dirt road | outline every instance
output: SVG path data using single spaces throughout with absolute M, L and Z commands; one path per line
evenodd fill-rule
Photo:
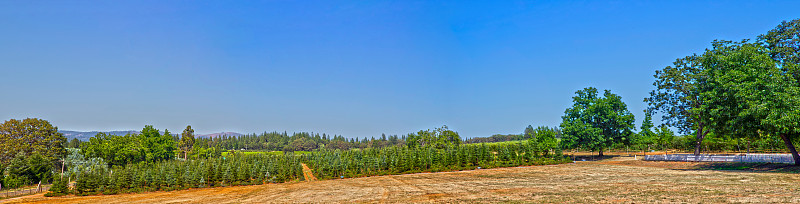
M 305 181 L 315 181 L 317 180 L 315 176 L 313 174 L 312 170 L 305 164 L 301 164 L 303 169 L 303 174 Z
M 661 202 L 718 203 L 741 202 L 774 203 L 800 202 L 800 175 L 784 173 L 758 173 L 729 171 L 693 170 L 692 166 L 698 163 L 623 161 L 602 161 L 598 162 L 578 162 L 573 164 L 436 173 L 388 176 L 253 186 L 195 189 L 180 191 L 101 196 L 46 198 L 38 195 L 4 201 L 12 203 L 22 202 L 41 203 L 287 203 L 295 202 L 306 203 L 354 203 L 463 202 L 512 202 L 517 201 L 555 203 L 612 203 L 627 202 L 644 203 Z

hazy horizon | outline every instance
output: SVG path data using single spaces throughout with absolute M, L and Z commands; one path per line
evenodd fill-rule
M 557 126 L 575 91 L 588 86 L 611 90 L 622 97 L 640 126 L 645 106 L 642 100 L 652 88 L 654 71 L 671 64 L 676 58 L 703 51 L 714 39 L 737 40 L 756 37 L 786 20 L 800 18 L 799 1 L 690 1 L 542 2 L 380 1 L 358 2 L 310 1 L 288 2 L 140 1 L 132 2 L 112 1 L 62 2 L 0 1 L 0 85 L 0 120 L 39 118 L 49 121 L 61 130 L 88 131 L 140 130 L 147 125 L 177 133 L 189 124 L 199 133 L 236 132 L 245 134 L 267 132 L 315 132 L 361 138 L 404 134 L 446 125 L 466 138 L 499 134 L 518 134 L 528 125 Z M 660 116 L 653 119 L 659 125 Z

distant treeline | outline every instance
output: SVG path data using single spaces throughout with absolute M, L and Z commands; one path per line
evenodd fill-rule
M 403 146 L 410 137 L 428 134 L 428 132 L 423 131 L 400 136 L 383 134 L 379 137 L 363 138 L 346 138 L 341 135 L 332 135 L 309 132 L 290 133 L 286 132 L 266 132 L 259 134 L 247 134 L 239 136 L 233 136 L 223 135 L 218 137 L 204 138 L 195 138 L 195 145 L 202 149 L 194 152 L 191 156 L 199 156 L 205 158 L 209 155 L 202 154 L 198 155 L 197 153 L 201 152 L 205 153 L 210 151 L 202 151 L 211 148 L 216 148 L 220 150 L 247 150 L 270 151 L 310 151 L 321 148 L 345 150 L 355 148 L 380 148 L 394 146 Z M 521 134 L 512 134 L 504 135 L 498 134 L 488 137 L 476 137 L 464 140 L 464 143 L 486 143 L 528 140 L 534 135 L 523 133 Z M 66 148 L 81 148 L 81 144 L 90 141 L 82 141 L 74 138 L 66 144 Z M 560 138 L 561 134 L 560 129 L 545 127 L 552 130 L 556 133 L 556 137 Z M 180 140 L 179 134 L 170 134 L 176 143 Z M 94 138 L 112 136 L 104 133 L 98 133 Z M 531 131 L 533 127 L 529 126 L 525 131 Z M 128 134 L 127 136 L 132 137 L 139 134 Z M 431 134 L 436 130 L 428 130 Z
M 290 134 L 286 132 L 266 132 L 259 134 L 248 134 L 241 136 L 225 136 L 210 138 L 198 138 L 197 141 L 201 141 L 211 147 L 219 147 L 225 150 L 253 150 L 276 151 L 311 151 L 319 148 L 344 150 L 356 148 L 360 149 L 369 148 L 379 148 L 395 146 L 405 146 L 409 140 L 413 140 L 412 145 L 419 143 L 424 144 L 426 140 L 421 138 L 434 138 L 441 134 L 441 140 L 437 139 L 436 140 L 426 139 L 430 143 L 436 143 L 441 146 L 444 143 L 461 143 L 461 140 L 457 133 L 447 129 L 448 127 L 444 126 L 431 130 L 423 130 L 418 132 L 400 136 L 396 135 L 388 135 L 383 134 L 377 138 L 373 137 L 369 138 L 346 138 L 340 135 L 333 135 L 304 132 Z M 534 127 L 528 126 L 522 134 L 495 135 L 488 137 L 476 137 L 465 140 L 463 143 L 486 143 L 527 140 L 535 137 Z M 557 139 L 561 137 L 561 131 L 556 127 L 553 128 L 541 126 L 539 128 L 551 131 L 555 134 Z
M 196 140 L 204 140 L 210 146 L 219 146 L 224 149 L 229 150 L 256 150 L 279 151 L 309 151 L 320 148 L 344 150 L 354 148 L 376 148 L 399 145 L 404 145 L 407 136 L 398 137 L 397 135 L 386 136 L 385 134 L 378 138 L 346 138 L 340 135 L 331 135 L 315 133 L 302 132 L 289 134 L 286 132 L 281 133 L 277 132 L 267 132 L 259 134 L 249 134 L 241 136 L 225 136 L 210 138 L 200 138 Z
M 507 134 L 505 135 L 501 134 L 497 134 L 487 137 L 475 137 L 465 140 L 465 143 L 486 143 L 501 142 L 514 141 L 527 140 L 535 137 L 535 133 L 533 127 L 529 125 L 522 134 Z M 557 127 L 552 128 L 544 126 L 539 127 L 553 132 L 556 136 L 556 138 L 561 138 L 561 130 Z

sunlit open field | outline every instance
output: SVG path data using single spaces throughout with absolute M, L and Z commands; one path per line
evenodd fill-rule
M 10 203 L 265 203 L 303 202 L 342 203 L 362 202 L 369 203 L 394 202 L 541 202 L 552 203 L 575 202 L 596 202 L 603 203 L 632 202 L 639 203 L 660 202 L 719 203 L 740 202 L 775 203 L 800 202 L 800 174 L 721 170 L 707 170 L 698 168 L 708 163 L 662 162 L 645 162 L 622 157 L 601 161 L 545 166 L 491 169 L 469 171 L 386 176 L 251 186 L 194 189 L 180 191 L 98 196 L 48 198 L 38 195 L 6 200 Z

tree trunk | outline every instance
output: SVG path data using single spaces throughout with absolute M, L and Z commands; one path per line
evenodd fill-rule
M 738 141 L 737 142 L 737 146 L 736 144 L 737 148 L 737 153 L 740 153 L 741 151 L 740 145 Z
M 702 142 L 706 134 L 705 134 L 703 130 L 702 123 L 701 123 L 697 126 L 699 126 L 696 137 L 696 147 L 694 153 L 694 155 L 699 155 L 702 147 Z
M 751 148 L 751 142 L 749 139 L 747 142 L 747 154 L 750 154 Z
M 800 156 L 792 143 L 791 138 L 785 134 L 780 134 L 780 137 L 783 139 L 786 146 L 790 151 L 794 160 L 795 164 L 793 165 L 797 166 L 800 166 Z
M 573 162 L 575 159 L 575 155 L 577 151 L 577 148 L 575 148 L 574 150 L 573 148 L 572 157 Z
M 603 149 L 600 149 L 599 151 L 599 155 L 602 159 L 603 155 Z

